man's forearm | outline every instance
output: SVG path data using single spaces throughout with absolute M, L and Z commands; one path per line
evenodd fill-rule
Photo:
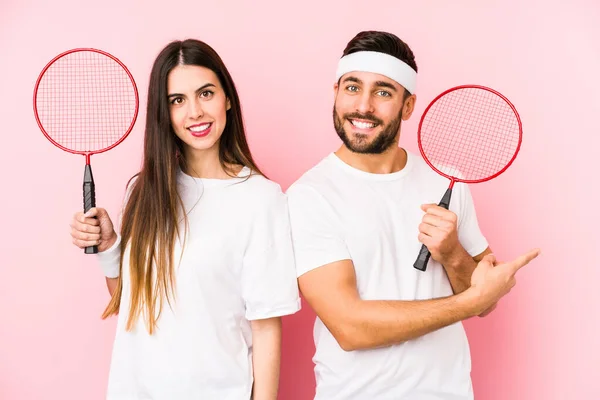
M 443 265 L 453 289 L 454 294 L 458 294 L 463 292 L 471 286 L 471 279 L 473 272 L 477 266 L 477 263 L 481 261 L 485 256 L 492 253 L 491 249 L 489 247 L 480 254 L 473 257 L 460 245 L 456 250 L 455 254 L 449 259 L 443 262 Z
M 465 250 L 461 248 L 462 250 L 455 258 L 444 263 L 444 267 L 453 290 L 454 294 L 458 294 L 463 292 L 470 287 L 472 274 L 478 264 Z
M 358 300 L 350 306 L 344 327 L 334 334 L 342 348 L 348 351 L 362 349 L 367 349 L 393 345 L 407 341 L 424 335 L 476 315 L 481 311 L 475 305 L 472 296 L 468 291 L 454 296 L 429 300 L 406 301 Z

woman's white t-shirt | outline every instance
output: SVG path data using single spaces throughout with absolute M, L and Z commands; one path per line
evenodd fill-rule
M 259 175 L 250 175 L 249 168 L 244 168 L 238 177 L 224 180 L 194 178 L 179 171 L 178 185 L 190 226 L 182 253 L 182 240 L 175 240 L 175 297 L 171 304 L 164 303 L 155 333 L 149 336 L 143 320 L 138 320 L 132 331 L 125 331 L 131 301 L 129 261 L 129 248 L 125 250 L 122 274 L 123 288 L 111 364 L 107 396 L 111 400 L 169 400 L 208 399 L 231 400 L 250 399 L 253 381 L 251 320 L 262 319 L 292 314 L 301 309 L 293 257 L 286 197 L 277 184 Z M 112 264 L 118 276 L 119 244 L 99 255 L 105 270 Z

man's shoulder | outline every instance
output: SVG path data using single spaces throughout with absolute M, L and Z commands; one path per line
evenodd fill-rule
M 332 174 L 334 167 L 331 162 L 331 153 L 322 159 L 315 165 L 305 172 L 288 188 L 286 192 L 288 196 L 292 196 L 301 191 L 305 191 L 308 189 L 312 191 L 319 192 L 331 186 L 332 180 L 333 179 Z

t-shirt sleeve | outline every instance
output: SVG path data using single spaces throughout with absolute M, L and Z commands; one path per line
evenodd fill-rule
M 455 188 L 459 189 L 460 203 L 461 208 L 457 214 L 458 216 L 458 226 L 457 224 L 459 241 L 466 251 L 473 257 L 482 253 L 488 246 L 488 242 L 480 230 L 473 201 L 468 185 L 462 183 L 458 183 Z
M 246 319 L 251 320 L 263 319 L 292 314 L 300 310 L 301 305 L 295 270 L 286 196 L 279 190 L 267 203 L 259 205 L 260 209 L 252 220 L 249 241 L 244 255 L 242 269 L 242 296 L 244 300 L 246 309 Z
M 289 206 L 290 219 L 296 264 L 296 269 L 298 276 L 317 268 L 330 263 L 351 258 L 344 239 L 339 218 L 329 203 L 312 187 L 300 184 L 295 184 L 287 191 Z

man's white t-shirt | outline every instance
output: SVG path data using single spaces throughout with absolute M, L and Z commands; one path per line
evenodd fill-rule
M 139 320 L 132 331 L 125 330 L 131 300 L 129 262 L 129 247 L 125 252 L 122 274 L 123 288 L 110 370 L 107 400 L 180 400 L 203 399 L 233 400 L 250 399 L 253 382 L 251 320 L 281 316 L 294 313 L 300 309 L 300 304 L 293 255 L 286 198 L 277 184 L 259 175 L 252 175 L 246 180 L 250 171 L 245 167 L 237 178 L 223 180 L 194 178 L 179 171 L 178 186 L 190 221 L 184 251 L 178 239 L 175 246 L 175 300 L 170 307 L 165 301 L 155 334 L 149 336 L 143 320 Z M 101 263 L 113 265 L 118 276 L 118 244 L 100 255 Z
M 438 203 L 448 187 L 449 180 L 436 174 L 420 157 L 408 152 L 406 166 L 400 171 L 388 174 L 372 174 L 351 167 L 332 153 L 301 177 L 287 191 L 297 271 L 298 276 L 332 262 L 349 259 L 354 263 L 360 297 L 366 300 L 421 300 L 453 295 L 452 288 L 442 265 L 430 259 L 426 272 L 422 272 L 412 267 L 422 246 L 418 239 L 418 227 L 424 214 L 420 206 L 427 203 Z M 465 400 L 473 398 L 470 374 L 471 365 L 469 345 L 461 322 L 404 343 L 383 348 L 345 352 L 318 317 L 314 327 L 315 354 L 313 359 L 317 384 L 315 400 Z M 458 215 L 458 235 L 461 244 L 472 257 L 481 253 L 489 246 L 480 231 L 470 193 L 466 184 L 455 184 L 449 209 Z

